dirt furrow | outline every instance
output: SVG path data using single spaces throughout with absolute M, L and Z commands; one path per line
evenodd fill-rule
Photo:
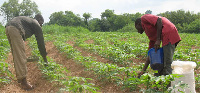
M 17 83 L 16 77 L 13 78 L 15 79 L 12 79 L 11 83 L 6 85 L 0 89 L 0 93 L 44 93 L 57 92 L 59 88 L 55 86 L 43 77 L 42 78 L 42 74 L 40 70 L 38 69 L 37 62 L 28 62 L 27 64 L 27 68 L 28 72 L 27 77 L 28 81 L 33 85 L 34 85 L 35 88 L 34 89 L 30 91 L 26 91 L 22 89 L 21 90 L 20 84 Z M 12 61 L 13 61 L 13 58 L 11 53 L 8 54 L 8 60 L 7 58 L 6 62 L 12 65 L 8 68 L 15 77 L 15 72 L 14 65 Z M 31 50 L 27 44 L 27 42 L 25 42 L 26 53 L 27 57 L 31 56 Z
M 63 65 L 70 71 L 70 75 L 73 76 L 75 76 L 87 78 L 92 78 L 93 80 L 89 82 L 96 84 L 95 85 L 101 89 L 97 92 L 108 93 L 123 93 L 123 91 L 116 85 L 112 83 L 106 82 L 101 81 L 103 80 L 98 80 L 96 76 L 97 75 L 94 75 L 91 71 L 87 71 L 85 70 L 86 68 L 80 64 L 78 64 L 74 61 L 72 59 L 68 59 L 64 54 L 60 53 L 59 53 L 58 49 L 54 46 L 52 42 L 47 42 L 46 44 L 47 48 L 48 56 L 52 58 L 55 61 Z M 92 54 L 88 53 L 87 52 L 77 48 L 78 47 L 74 47 L 77 49 L 84 55 L 82 56 L 88 56 Z

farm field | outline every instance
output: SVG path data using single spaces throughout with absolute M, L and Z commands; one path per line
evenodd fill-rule
M 154 77 L 153 75 L 154 71 L 148 68 L 148 73 L 143 75 L 141 78 L 137 78 L 137 74 L 142 68 L 146 59 L 149 40 L 145 34 L 140 34 L 136 32 L 91 32 L 85 28 L 79 27 L 64 27 L 56 25 L 49 26 L 44 26 L 43 30 L 49 65 L 45 67 L 41 56 L 39 62 L 27 62 L 28 74 L 28 81 L 35 86 L 35 90 L 27 91 L 21 90 L 16 81 L 14 67 L 12 61 L 12 56 L 10 52 L 10 48 L 3 27 L 0 28 L 0 34 L 1 38 L 0 49 L 1 52 L 0 57 L 0 92 L 15 92 L 19 93 L 23 92 L 68 92 L 66 91 L 75 92 L 92 92 L 109 93 L 113 92 L 118 93 L 125 93 L 130 92 L 134 93 L 143 92 L 147 93 L 150 92 L 169 92 L 166 87 L 169 83 L 169 80 L 173 80 L 177 76 L 175 75 L 163 77 Z M 196 91 L 200 93 L 200 72 L 199 68 L 200 64 L 200 34 L 194 34 L 180 33 L 182 40 L 178 45 L 175 52 L 174 56 L 174 60 L 193 61 L 197 63 L 197 67 L 195 69 L 195 77 Z M 27 57 L 36 56 L 40 56 L 34 36 L 30 37 L 25 43 L 26 47 L 26 51 Z

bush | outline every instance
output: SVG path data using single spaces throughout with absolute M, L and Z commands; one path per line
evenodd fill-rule
M 119 32 L 136 32 L 137 31 L 135 27 L 135 24 L 133 23 L 129 24 L 128 24 L 121 29 L 117 30 Z
M 200 19 L 196 19 L 196 20 L 192 22 L 189 24 L 184 23 L 182 28 L 181 31 L 181 32 L 188 33 L 200 33 Z
M 77 33 L 84 32 L 88 32 L 90 31 L 86 28 L 79 26 L 80 27 L 66 26 L 61 26 L 54 24 L 56 25 L 46 25 L 41 28 L 43 28 L 43 32 L 47 34 L 54 34 L 67 33 L 67 32 L 70 33 Z

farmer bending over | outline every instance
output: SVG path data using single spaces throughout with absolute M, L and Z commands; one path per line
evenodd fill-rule
M 173 59 L 174 52 L 177 45 L 181 40 L 181 39 L 176 28 L 174 24 L 170 22 L 167 18 L 153 15 L 151 14 L 146 14 L 139 18 L 135 21 L 135 27 L 138 31 L 138 33 L 142 34 L 145 30 L 145 32 L 148 37 L 150 41 L 148 50 L 154 47 L 156 51 L 159 47 L 160 48 L 161 41 L 162 41 L 162 45 L 164 54 L 164 66 L 162 70 L 158 71 L 159 72 L 154 75 L 156 76 L 167 75 L 172 74 L 172 70 L 171 66 Z M 139 72 L 138 77 L 139 77 L 143 74 L 144 74 L 147 68 L 150 63 L 150 59 L 148 57 L 145 64 L 145 65 L 142 70 L 142 71 Z
M 28 83 L 26 78 L 27 76 L 27 69 L 26 65 L 27 59 L 25 52 L 25 45 L 24 43 L 25 39 L 29 38 L 30 37 L 34 34 L 36 38 L 38 46 L 40 53 L 42 56 L 44 61 L 47 63 L 47 60 L 46 55 L 47 55 L 45 46 L 44 41 L 42 30 L 42 28 L 41 28 L 44 21 L 44 20 L 42 16 L 43 15 L 37 14 L 34 19 L 27 17 L 23 16 L 19 16 L 14 18 L 7 23 L 6 26 L 6 33 L 11 49 L 11 53 L 12 51 L 14 65 L 16 73 L 16 76 L 19 83 L 21 83 L 22 88 L 26 90 L 30 90 L 33 89 L 33 86 Z

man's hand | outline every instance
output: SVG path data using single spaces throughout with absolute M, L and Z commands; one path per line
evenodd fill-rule
M 157 52 L 157 49 L 161 48 L 160 47 L 161 40 L 160 42 L 160 40 L 156 40 L 155 45 L 154 43 L 155 52 Z

